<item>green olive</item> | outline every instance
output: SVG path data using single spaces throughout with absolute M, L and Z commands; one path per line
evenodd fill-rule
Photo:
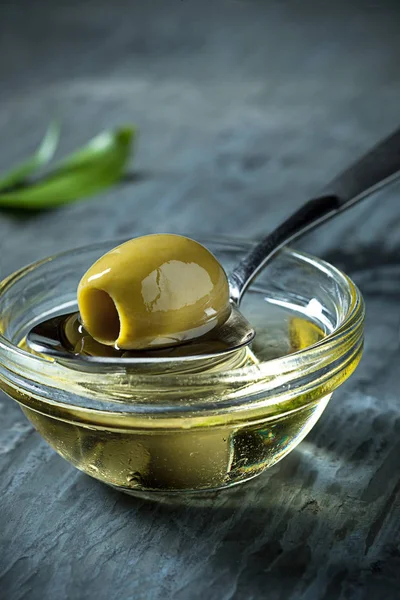
M 92 265 L 82 278 L 78 287 L 78 304 L 84 328 L 97 342 L 123 349 L 139 349 L 177 344 L 203 335 L 226 320 L 230 312 L 228 280 L 223 268 L 214 256 L 202 245 L 186 237 L 168 234 L 156 234 L 133 239 L 113 249 Z

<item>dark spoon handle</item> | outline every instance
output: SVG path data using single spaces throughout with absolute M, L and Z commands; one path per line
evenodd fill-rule
M 400 128 L 378 144 L 324 188 L 320 196 L 310 200 L 305 204 L 254 247 L 232 272 L 229 277 L 231 298 L 235 303 L 239 303 L 242 296 L 249 285 L 277 251 L 282 247 L 323 222 L 349 208 L 380 188 L 386 185 L 400 175 Z

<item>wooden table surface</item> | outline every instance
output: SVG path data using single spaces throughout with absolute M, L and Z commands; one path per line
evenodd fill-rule
M 400 5 L 395 2 L 234 1 L 144 0 L 24 2 L 19 0 L 0 5 L 0 173 L 33 150 L 52 115 L 63 122 L 62 153 L 75 148 L 104 128 L 130 122 L 138 124 L 140 137 L 129 180 L 97 198 L 52 211 L 31 215 L 0 212 L 0 273 L 2 277 L 31 261 L 94 240 L 120 238 L 155 231 L 260 237 L 364 150 L 398 125 L 400 100 Z M 242 600 L 316 600 L 400 599 L 400 407 L 398 386 L 400 321 L 400 185 L 395 185 L 302 240 L 299 246 L 343 268 L 359 285 L 367 302 L 366 354 L 356 373 L 335 394 L 318 424 L 298 448 L 264 475 L 209 502 L 207 506 L 166 506 L 128 498 L 78 472 L 51 450 L 27 422 L 16 403 L 0 394 L 0 599 L 5 600 L 132 600 Z

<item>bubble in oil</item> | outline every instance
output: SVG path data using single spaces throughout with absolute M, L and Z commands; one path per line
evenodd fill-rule
M 140 472 L 136 471 L 135 472 L 129 473 L 126 478 L 126 481 L 129 487 L 141 487 L 142 485 L 142 477 Z

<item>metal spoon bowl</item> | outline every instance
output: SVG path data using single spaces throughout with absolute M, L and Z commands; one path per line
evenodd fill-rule
M 173 359 L 189 358 L 194 359 L 198 357 L 202 359 L 209 358 L 219 355 L 228 355 L 250 344 L 255 336 L 255 331 L 247 320 L 236 307 L 232 306 L 231 312 L 228 318 L 218 329 L 217 336 L 212 331 L 206 335 L 183 343 L 170 346 L 138 351 L 114 351 L 114 356 L 120 358 L 123 362 L 127 358 L 143 358 L 148 360 L 164 358 Z M 31 329 L 26 338 L 28 346 L 36 352 L 64 360 L 74 358 L 94 362 L 98 361 L 101 357 L 86 355 L 77 352 L 74 346 L 65 334 L 65 324 L 68 319 L 78 317 L 78 313 L 68 313 L 53 317 L 39 323 Z
M 250 252 L 233 270 L 229 275 L 230 297 L 232 308 L 231 315 L 225 323 L 204 336 L 183 344 L 164 349 L 125 353 L 132 357 L 160 358 L 167 357 L 171 358 L 171 348 L 179 348 L 179 358 L 203 359 L 228 355 L 250 344 L 254 338 L 255 332 L 251 325 L 239 310 L 241 300 L 248 287 L 266 265 L 282 247 L 310 230 L 354 205 L 397 178 L 400 173 L 400 127 L 326 186 L 318 197 L 311 199 L 254 247 Z M 63 333 L 63 324 L 70 315 L 62 315 L 44 321 L 34 326 L 26 337 L 27 344 L 33 351 L 64 360 L 89 360 L 96 363 L 97 357 L 85 357 L 78 353 L 68 342 Z

